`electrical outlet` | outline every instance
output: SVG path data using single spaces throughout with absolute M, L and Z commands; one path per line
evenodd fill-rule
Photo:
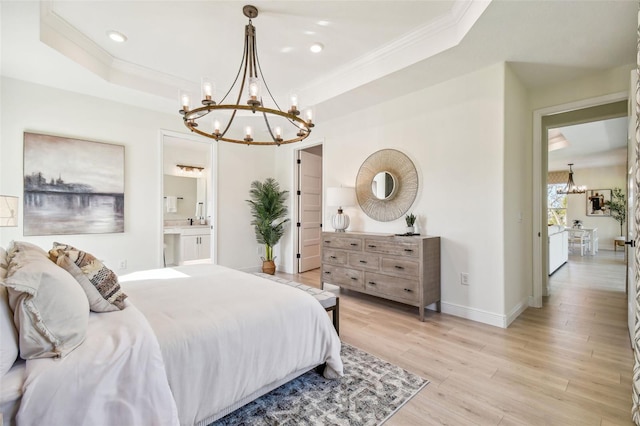
M 461 272 L 460 275 L 460 284 L 463 285 L 468 286 L 469 284 L 469 274 L 465 272 Z
M 119 269 L 122 270 L 128 269 L 127 268 L 127 261 L 125 260 L 120 260 L 119 263 Z

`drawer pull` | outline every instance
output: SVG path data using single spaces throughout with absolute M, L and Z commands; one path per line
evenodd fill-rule
M 337 257 L 332 255 L 332 256 L 329 257 L 332 259 L 337 259 Z
M 324 243 L 329 244 L 332 242 L 329 240 L 325 240 Z
M 351 246 L 356 246 L 359 244 L 355 243 L 350 243 Z
M 372 285 L 376 285 L 376 283 L 372 281 L 369 281 L 368 284 Z
M 413 290 L 406 288 L 404 288 L 405 293 L 406 292 L 410 292 L 409 293 L 413 292 Z
M 399 270 L 404 270 L 405 268 L 403 266 L 395 265 L 395 268 Z
M 356 277 L 350 277 L 351 280 L 357 281 L 359 279 Z
M 370 245 L 372 244 L 368 245 L 369 248 L 376 248 L 376 245 Z
M 367 261 L 363 260 L 358 261 L 362 264 L 367 264 Z
M 404 249 L 405 252 L 413 252 L 413 249 Z
M 330 275 L 332 273 L 329 271 L 324 271 L 324 274 L 326 274 Z

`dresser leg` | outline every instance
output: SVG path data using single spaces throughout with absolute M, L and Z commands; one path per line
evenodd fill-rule
M 419 315 L 420 321 L 424 322 L 424 310 L 425 310 L 424 306 L 420 306 L 419 309 Z
M 437 301 L 436 304 L 436 310 L 439 314 L 441 311 L 441 301 Z

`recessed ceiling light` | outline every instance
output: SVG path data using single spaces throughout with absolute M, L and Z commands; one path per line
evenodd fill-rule
M 304 31 L 304 34 L 307 35 L 314 35 L 317 33 L 314 31 Z
M 288 53 L 292 51 L 293 49 L 292 47 L 288 46 L 282 48 L 279 50 L 283 53 Z
M 322 51 L 324 47 L 323 44 L 316 42 L 310 46 L 310 51 L 314 53 L 318 53 Z
M 327 26 L 330 25 L 330 22 L 325 20 L 319 20 L 321 21 L 317 21 L 317 25 L 323 26 Z
M 127 41 L 127 37 L 123 34 L 119 32 L 114 30 L 106 31 L 109 38 L 115 42 L 122 43 Z

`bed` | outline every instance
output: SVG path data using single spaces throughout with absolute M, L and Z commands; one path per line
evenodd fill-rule
M 86 335 L 80 344 L 61 357 L 47 357 L 16 361 L 1 378 L 0 407 L 7 425 L 17 420 L 18 424 L 110 424 L 207 425 L 254 399 L 307 371 L 323 364 L 325 378 L 341 377 L 340 341 L 327 314 L 318 302 L 307 293 L 249 274 L 219 266 L 202 264 L 138 272 L 119 278 L 120 290 L 128 296 L 121 310 L 88 314 Z M 22 342 L 21 324 L 18 339 Z

